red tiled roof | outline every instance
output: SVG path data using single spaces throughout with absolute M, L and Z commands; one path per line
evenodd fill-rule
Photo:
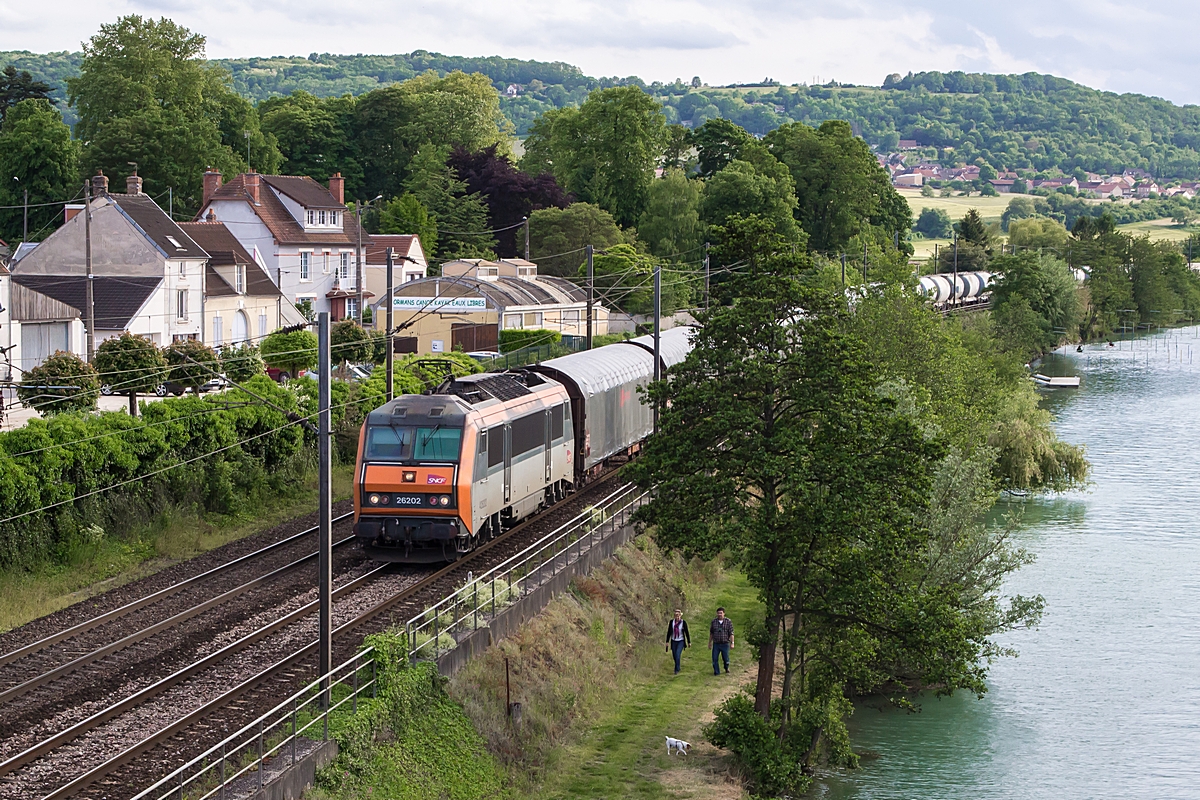
M 278 244 L 319 245 L 352 245 L 356 243 L 358 231 L 354 214 L 342 213 L 343 226 L 342 231 L 306 232 L 271 189 L 272 184 L 265 179 L 291 176 L 260 176 L 259 205 L 253 204 L 245 185 L 245 174 L 239 174 L 232 178 L 213 193 L 209 201 L 224 200 L 242 200 L 250 206 L 268 229 Z M 208 207 L 206 203 L 195 219 L 201 220 Z M 319 188 L 324 188 L 309 178 L 305 178 Z M 369 235 L 364 232 L 363 239 L 365 245 Z
M 326 187 L 307 176 L 293 176 L 261 175 L 261 181 L 268 184 L 306 208 L 319 209 L 342 209 L 345 205 L 336 200 Z
M 373 265 L 386 265 L 386 249 L 390 247 L 394 250 L 394 263 L 398 265 L 402 263 L 399 257 L 408 255 L 417 237 L 415 235 L 373 234 L 368 241 L 364 239 L 364 249 L 365 263 Z

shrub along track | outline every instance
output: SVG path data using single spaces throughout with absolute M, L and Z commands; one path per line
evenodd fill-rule
M 202 749 L 256 718 L 316 675 L 315 589 L 285 608 L 263 615 L 264 627 L 234 631 L 225 638 L 242 637 L 222 650 L 186 667 L 101 712 L 62 735 L 48 739 L 8 761 L 10 773 L 0 780 L 0 797 L 129 797 Z M 334 590 L 334 664 L 345 660 L 360 648 L 363 636 L 401 622 L 453 591 L 471 570 L 481 571 L 504 560 L 579 513 L 589 500 L 600 499 L 615 475 L 615 471 L 443 569 L 382 566 L 364 571 Z

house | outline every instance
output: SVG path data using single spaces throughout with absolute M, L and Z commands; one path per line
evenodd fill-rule
M 924 184 L 925 178 L 921 173 L 911 172 L 910 173 L 900 174 L 893 177 L 893 184 L 898 187 L 919 187 Z
M 520 95 L 523 91 L 523 86 L 516 84 L 509 84 L 506 88 L 504 93 L 507 98 L 514 98 Z
M 208 255 L 149 197 L 141 192 L 141 180 L 136 174 L 128 177 L 125 194 L 109 193 L 107 176 L 92 177 L 90 240 L 96 343 L 127 330 L 147 337 L 162 347 L 178 339 L 203 339 L 204 276 Z M 16 283 L 78 311 L 82 320 L 87 321 L 86 213 L 83 206 L 66 206 L 64 225 L 14 263 L 12 278 Z
M 394 322 L 405 326 L 406 337 L 396 339 L 396 352 L 445 352 L 457 347 L 470 351 L 496 351 L 500 329 L 550 329 L 568 337 L 585 336 L 587 331 L 586 292 L 574 283 L 558 277 L 537 275 L 537 264 L 521 259 L 491 260 L 466 259 L 443 263 L 441 276 L 417 279 L 397 286 L 393 294 Z M 593 334 L 600 335 L 608 332 L 609 310 L 599 302 L 593 304 Z M 374 305 L 375 319 L 386 312 L 386 295 Z
M 429 266 L 418 236 L 411 234 L 398 235 L 390 234 L 370 235 L 369 243 L 364 244 L 364 287 L 372 296 L 381 297 L 386 293 L 386 260 L 387 250 L 391 248 L 393 255 L 393 285 L 399 285 L 426 277 Z
M 906 139 L 900 139 L 898 143 L 898 150 L 905 151 L 917 150 L 920 146 L 916 140 Z
M 344 201 L 344 178 L 337 172 L 325 187 L 309 177 L 241 173 L 224 183 L 221 173 L 209 170 L 204 176 L 203 204 L 195 220 L 207 220 L 211 211 L 215 220 L 227 224 L 246 252 L 257 255 L 284 296 L 296 305 L 306 300 L 315 312 L 328 311 L 334 321 L 356 315 L 356 256 L 360 244 L 365 251 L 370 235 L 360 230 L 353 215 L 347 212 Z
M 1099 184 L 1094 190 L 1097 196 L 1104 200 L 1113 197 L 1119 198 L 1123 196 L 1126 188 L 1123 183 L 1113 182 L 1105 182 Z
M 222 222 L 212 221 L 179 223 L 179 227 L 208 254 L 204 285 L 203 329 L 206 343 L 215 348 L 227 345 L 237 346 L 248 340 L 256 340 L 281 327 L 304 322 L 304 317 L 282 293 L 268 274 L 264 265 L 245 250 L 237 239 Z
M 86 333 L 78 309 L 16 282 L 6 266 L 0 263 L 0 327 L 4 332 L 0 344 L 0 381 L 19 381 L 23 373 L 39 365 L 50 355 L 59 350 L 73 352 L 83 357 L 86 353 Z
M 1134 186 L 1136 196 L 1140 198 L 1148 198 L 1151 193 L 1156 194 L 1161 194 L 1162 190 L 1160 186 L 1153 181 L 1144 181 Z
M 1008 178 L 998 178 L 988 181 L 998 193 L 1012 193 L 1015 180 Z

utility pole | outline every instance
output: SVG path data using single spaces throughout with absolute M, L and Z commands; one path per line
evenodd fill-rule
M 23 231 L 22 242 L 28 241 L 28 188 L 24 188 L 23 195 Z
M 588 244 L 586 248 L 587 284 L 586 327 L 586 349 L 591 351 L 593 343 L 593 288 L 594 278 L 593 257 L 594 249 L 592 245 Z
M 331 571 L 331 527 L 332 523 L 331 502 L 331 367 L 329 313 L 323 311 L 318 314 L 318 410 L 319 504 L 319 675 L 326 676 L 332 668 L 331 634 L 332 630 L 331 607 L 332 576 Z M 321 689 L 323 706 L 329 706 L 329 681 L 324 678 Z
M 528 216 L 523 217 L 524 229 L 524 259 L 529 262 L 530 259 L 530 233 L 529 220 Z
M 394 273 L 393 248 L 389 247 L 386 250 L 386 282 L 387 288 L 386 295 L 385 328 L 386 350 L 385 360 L 386 370 L 386 400 L 391 401 L 394 397 L 394 368 L 393 337 L 393 291 Z
M 169 216 L 173 221 L 173 187 L 168 187 L 169 201 Z
M 710 245 L 707 241 L 704 246 L 705 250 L 704 263 L 704 284 L 705 310 L 708 310 L 710 305 L 710 277 L 711 273 L 710 264 L 710 257 L 709 253 Z
M 88 362 L 92 363 L 94 355 L 95 316 L 92 265 L 91 238 L 90 225 L 91 221 L 90 192 L 90 181 L 85 181 L 84 186 L 85 210 L 85 257 L 86 279 L 87 325 L 86 349 Z
M 654 270 L 654 302 L 653 355 L 654 359 L 653 376 L 656 382 L 662 379 L 660 359 L 661 302 L 661 264 L 656 263 Z M 653 430 L 657 433 L 659 422 L 659 407 L 656 400 L 653 410 Z

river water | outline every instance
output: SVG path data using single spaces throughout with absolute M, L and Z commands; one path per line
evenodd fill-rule
M 1055 413 L 1060 437 L 1087 446 L 1095 484 L 1087 491 L 1025 501 L 1019 542 L 1039 559 L 1010 578 L 1006 592 L 1046 597 L 1045 614 L 1039 629 L 1006 633 L 1000 641 L 1019 649 L 1019 657 L 998 660 L 991 669 L 986 697 L 924 698 L 918 715 L 863 703 L 850 721 L 855 748 L 866 753 L 859 769 L 835 777 L 815 794 L 839 800 L 904 800 L 954 798 L 1070 799 L 1075 798 L 1200 798 L 1200 329 L 1190 328 L 1121 341 L 1118 348 L 1091 345 L 1078 354 L 1073 348 L 1050 356 L 1040 370 L 1047 374 L 1082 376 L 1081 388 L 1048 393 L 1043 404 Z

